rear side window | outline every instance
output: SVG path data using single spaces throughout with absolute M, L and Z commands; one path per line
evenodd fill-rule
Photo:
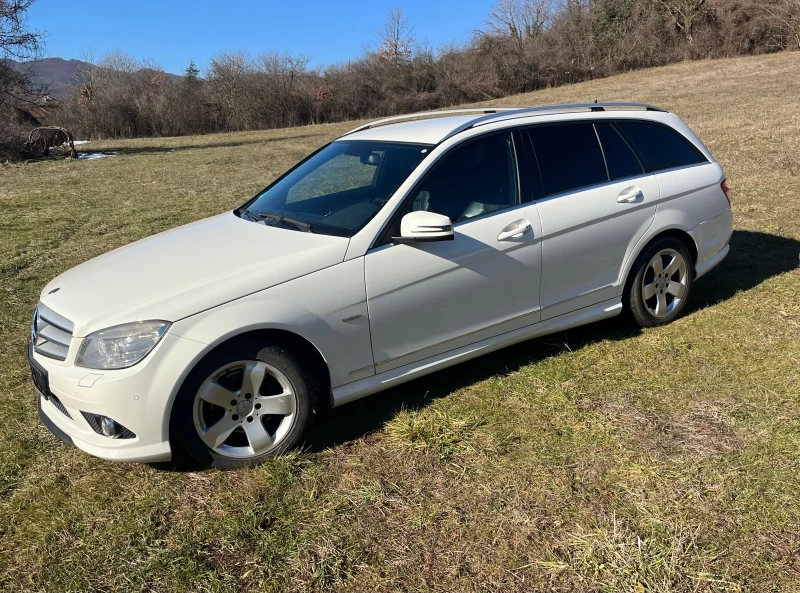
M 647 172 L 651 172 L 708 162 L 704 155 L 684 137 L 675 131 L 665 126 L 650 123 L 630 121 L 617 121 L 616 124 L 639 154 Z
M 636 156 L 627 143 L 609 122 L 595 124 L 602 146 L 608 169 L 609 176 L 612 181 L 643 174 L 643 169 Z
M 544 195 L 548 196 L 588 186 L 608 182 L 608 176 L 600 145 L 592 123 L 533 127 L 527 130 L 534 149 L 541 173 Z

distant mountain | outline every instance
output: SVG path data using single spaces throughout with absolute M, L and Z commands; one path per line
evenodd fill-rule
M 33 84 L 39 87 L 45 87 L 49 95 L 58 99 L 63 98 L 67 93 L 69 89 L 77 85 L 79 81 L 79 73 L 83 67 L 89 67 L 88 63 L 78 60 L 65 60 L 61 58 L 47 58 L 29 63 L 22 63 L 10 60 L 14 68 L 20 70 L 30 68 L 33 74 Z
M 92 65 L 88 63 L 75 59 L 66 60 L 59 58 L 46 58 L 35 62 L 23 63 L 12 60 L 8 60 L 17 71 L 29 68 L 33 74 L 33 84 L 38 87 L 46 88 L 49 95 L 57 99 L 63 99 L 70 89 L 78 85 L 81 70 Z M 174 81 L 183 77 L 173 74 L 167 74 L 168 78 Z

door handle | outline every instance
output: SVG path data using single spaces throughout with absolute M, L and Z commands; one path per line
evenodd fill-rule
M 512 238 L 520 236 L 533 229 L 529 222 L 525 221 L 520 223 L 515 227 L 511 229 L 500 232 L 497 238 L 498 241 L 503 241 Z
M 641 189 L 637 187 L 630 187 L 622 191 L 617 198 L 617 203 L 632 203 L 637 201 L 641 198 L 643 198 L 643 194 Z

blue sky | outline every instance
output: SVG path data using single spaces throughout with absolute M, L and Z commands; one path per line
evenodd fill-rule
M 103 1 L 37 0 L 28 13 L 29 26 L 47 32 L 45 56 L 80 59 L 85 50 L 93 49 L 97 58 L 111 50 L 123 50 L 138 58 L 154 60 L 169 72 L 181 73 L 192 59 L 202 69 L 219 50 L 240 49 L 256 54 L 273 50 L 287 50 L 310 57 L 313 67 L 340 62 L 356 57 L 376 39 L 376 33 L 392 6 L 400 6 L 415 26 L 415 36 L 418 41 L 426 39 L 434 46 L 466 40 L 473 30 L 482 27 L 493 2 L 489 0 L 397 0 L 261 1 L 229 0 L 225 2 L 207 0 L 185 1 L 169 0 Z

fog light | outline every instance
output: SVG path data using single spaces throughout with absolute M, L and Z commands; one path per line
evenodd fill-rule
M 96 434 L 115 439 L 130 439 L 137 438 L 135 434 L 119 422 L 102 415 L 81 411 L 81 413 L 89 425 Z
M 101 421 L 100 421 L 102 433 L 106 436 L 112 438 L 116 438 L 118 435 L 118 429 L 117 425 L 113 419 L 106 417 L 101 417 Z

